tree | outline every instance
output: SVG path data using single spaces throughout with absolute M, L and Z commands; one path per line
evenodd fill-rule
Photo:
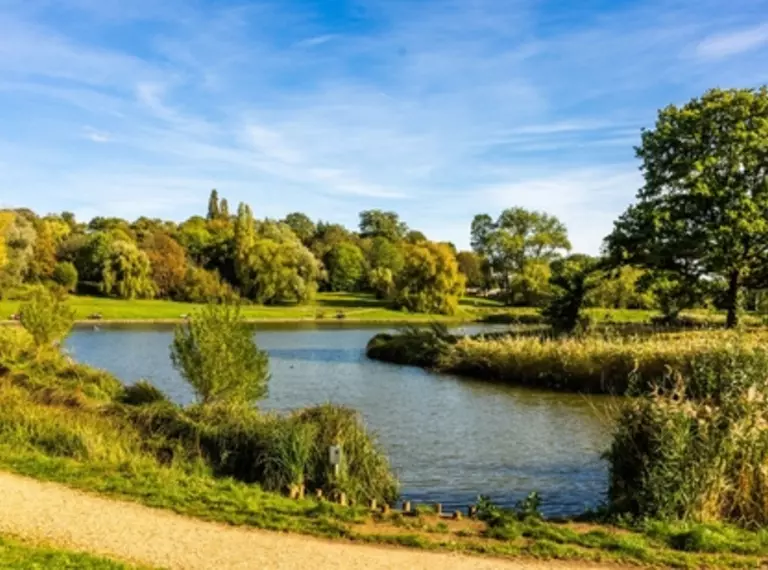
M 186 254 L 182 246 L 174 239 L 162 231 L 158 231 L 146 237 L 142 244 L 142 248 L 146 253 L 149 259 L 151 267 L 151 276 L 155 286 L 157 296 L 164 298 L 176 298 L 180 297 L 186 281 L 188 263 Z
M 66 297 L 63 293 L 54 291 L 38 286 L 33 291 L 27 300 L 21 304 L 19 311 L 21 324 L 32 337 L 37 347 L 42 350 L 50 349 L 67 336 L 74 323 L 74 313 L 66 303 Z
M 544 262 L 549 263 L 571 248 L 565 226 L 555 217 L 542 212 L 530 211 L 520 208 L 511 208 L 503 211 L 496 222 L 486 213 L 474 217 L 471 230 L 472 236 L 471 240 L 474 251 L 488 259 L 494 271 L 501 276 L 502 284 L 506 290 L 509 303 L 519 302 L 532 303 L 534 299 L 528 294 L 529 288 L 518 288 L 523 296 L 512 294 L 513 276 L 517 276 L 518 284 L 536 270 L 525 266 L 532 262 Z
M 726 300 L 728 328 L 737 325 L 742 291 L 754 276 L 763 272 L 768 256 L 768 88 L 758 89 L 721 90 L 714 89 L 680 107 L 673 105 L 659 111 L 655 129 L 643 131 L 641 145 L 636 149 L 645 181 L 637 196 L 637 202 L 620 217 L 607 241 L 613 259 L 619 263 L 629 263 L 678 275 L 684 280 L 724 278 L 728 285 Z
M 317 228 L 310 218 L 304 214 L 299 212 L 295 212 L 287 215 L 283 222 L 290 227 L 295 234 L 305 245 L 309 245 L 315 235 Z
M 443 244 L 437 244 L 433 242 L 422 243 L 406 245 L 404 269 L 395 278 L 393 294 L 393 302 L 396 308 L 404 308 L 414 312 L 452 314 L 457 310 L 460 298 L 463 294 L 466 280 L 459 270 L 455 257 L 449 248 Z
M 408 230 L 407 225 L 399 220 L 399 216 L 394 212 L 387 212 L 377 209 L 360 212 L 359 228 L 361 237 L 366 238 L 384 237 L 392 241 L 398 241 L 403 239 Z
M 224 220 L 229 220 L 230 216 L 229 206 L 227 198 L 220 201 L 220 218 Z
M 417 230 L 411 230 L 407 232 L 404 238 L 405 241 L 412 244 L 428 241 L 425 235 L 421 232 Z
M 8 262 L 9 254 L 7 242 L 7 234 L 13 222 L 15 216 L 14 216 L 13 212 L 5 211 L 0 211 L 0 269 L 1 271 Z
M 195 391 L 201 404 L 206 405 L 223 403 L 252 405 L 267 394 L 269 375 L 269 362 L 267 354 L 259 349 L 253 339 L 253 332 L 241 316 L 239 307 L 228 304 L 209 304 L 184 324 L 176 328 L 171 349 L 171 358 L 174 366 Z
M 252 270 L 252 266 L 251 259 L 256 240 L 255 224 L 252 212 L 248 204 L 240 203 L 238 209 L 234 232 L 234 263 L 235 275 L 238 283 L 241 288 L 248 288 Z
M 88 235 L 78 234 L 72 235 L 59 246 L 58 258 L 64 261 L 72 262 L 76 267 L 80 283 L 89 283 L 95 286 L 103 282 L 103 270 L 113 239 L 111 235 L 105 232 L 95 232 Z
M 53 275 L 57 263 L 56 254 L 57 249 L 55 240 L 49 224 L 43 220 L 40 220 L 36 227 L 37 234 L 33 249 L 33 253 L 27 269 L 27 276 L 29 280 L 36 281 L 40 281 L 49 280 Z
M 360 248 L 350 243 L 342 243 L 334 246 L 326 256 L 325 265 L 328 272 L 328 281 L 332 291 L 357 291 L 365 274 L 365 259 L 363 253 Z
M 221 218 L 221 213 L 218 193 L 216 189 L 213 189 L 210 194 L 208 205 L 207 220 L 215 220 Z
M 656 303 L 654 296 L 647 287 L 642 286 L 647 274 L 645 270 L 630 266 L 623 266 L 606 272 L 602 277 L 598 285 L 588 295 L 587 305 L 619 309 L 651 309 Z
M 550 302 L 542 312 L 543 315 L 556 332 L 569 334 L 575 331 L 584 320 L 582 313 L 588 293 L 597 285 L 597 281 L 594 277 L 599 268 L 598 260 L 585 255 L 573 255 L 566 259 L 558 260 L 552 264 L 552 273 L 551 282 L 554 292 Z
M 532 307 L 542 306 L 549 298 L 551 294 L 550 278 L 552 274 L 549 261 L 539 259 L 532 259 L 525 263 L 520 271 L 513 274 L 509 283 L 509 302 L 518 302 L 525 306 Z
M 368 280 L 369 286 L 378 299 L 385 299 L 390 298 L 394 295 L 395 285 L 394 276 L 391 269 L 384 267 L 378 267 L 371 270 L 368 275 Z
M 237 297 L 229 284 L 222 280 L 217 271 L 209 271 L 193 265 L 189 265 L 187 270 L 184 285 L 181 291 L 179 300 L 188 302 L 201 303 L 222 302 L 234 299 Z
M 101 291 L 107 295 L 112 295 L 123 299 L 150 298 L 154 296 L 156 289 L 151 277 L 151 266 L 149 258 L 146 253 L 142 251 L 133 243 L 119 240 L 112 243 L 104 261 L 102 276 Z
M 483 258 L 479 255 L 471 251 L 462 251 L 457 254 L 457 261 L 459 265 L 459 269 L 466 278 L 467 286 L 475 289 L 486 290 L 486 283 L 485 274 L 483 270 Z
M 404 258 L 403 249 L 397 244 L 383 237 L 376 237 L 371 240 L 368 250 L 368 264 L 373 269 L 389 269 L 393 275 L 398 274 L 402 269 L 404 265 Z
M 74 265 L 69 262 L 60 262 L 56 264 L 52 277 L 52 280 L 66 291 L 72 293 L 76 290 L 78 282 L 78 274 Z

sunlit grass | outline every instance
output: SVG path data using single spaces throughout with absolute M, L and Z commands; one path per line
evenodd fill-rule
M 127 570 L 131 569 L 138 570 L 140 567 L 89 555 L 48 546 L 30 543 L 13 538 L 0 536 L 0 568 L 11 570 L 54 569 L 61 570 Z

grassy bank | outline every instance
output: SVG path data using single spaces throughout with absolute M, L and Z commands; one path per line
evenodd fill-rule
M 89 555 L 31 543 L 13 538 L 0 536 L 0 567 L 9 570 L 26 570 L 50 568 L 65 570 L 137 570 L 141 568 L 149 570 L 145 567 L 140 567 Z
M 544 336 L 512 334 L 490 337 L 458 338 L 443 334 L 437 326 L 429 330 L 408 330 L 396 335 L 377 335 L 368 345 L 368 355 L 373 358 L 398 363 L 430 367 L 442 372 L 459 374 L 497 382 L 541 388 L 591 393 L 625 394 L 632 380 L 638 386 L 662 381 L 676 372 L 686 375 L 695 359 L 703 355 L 727 357 L 737 351 L 758 350 L 768 339 L 768 331 L 761 329 L 742 333 L 716 330 L 672 332 L 638 335 L 593 335 L 584 337 L 555 339 Z
M 0 330 L 0 468 L 26 475 L 207 520 L 356 541 L 504 556 L 529 556 L 600 561 L 626 561 L 675 567 L 757 567 L 768 554 L 768 538 L 763 534 L 721 525 L 659 524 L 626 528 L 575 521 L 544 521 L 529 504 L 509 512 L 485 504 L 476 519 L 449 520 L 421 506 L 413 514 L 372 512 L 363 500 L 376 494 L 365 481 L 382 481 L 381 475 L 350 472 L 344 491 L 358 503 L 345 507 L 326 500 L 287 497 L 285 493 L 266 492 L 266 485 L 275 485 L 263 477 L 264 444 L 272 442 L 280 449 L 270 448 L 268 457 L 279 460 L 271 473 L 292 473 L 289 464 L 312 465 L 296 438 L 272 437 L 304 431 L 279 431 L 289 423 L 271 418 L 257 420 L 221 408 L 205 413 L 171 407 L 149 388 L 127 390 L 107 374 L 68 362 L 56 353 L 36 354 L 19 328 Z M 314 424 L 318 430 L 331 429 L 338 422 L 332 417 Z M 309 489 L 322 481 L 322 473 L 305 478 Z M 322 483 L 326 498 L 333 495 L 333 489 Z M 345 455 L 356 453 L 344 440 Z M 375 468 L 377 462 L 355 461 Z

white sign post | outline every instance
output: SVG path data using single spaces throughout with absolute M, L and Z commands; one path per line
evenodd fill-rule
M 342 450 L 341 446 L 337 445 L 333 445 L 329 447 L 329 463 L 333 466 L 334 470 L 334 475 L 338 478 L 342 456 Z

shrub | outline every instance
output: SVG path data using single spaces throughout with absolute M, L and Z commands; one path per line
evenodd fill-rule
M 59 342 L 69 334 L 74 322 L 74 312 L 67 306 L 65 296 L 58 292 L 39 287 L 33 293 L 28 300 L 21 304 L 19 312 L 22 326 L 29 332 L 38 348 L 49 347 Z
M 446 354 L 452 344 L 457 340 L 451 336 L 445 326 L 439 323 L 434 323 L 425 329 L 412 326 L 404 327 L 395 335 L 381 333 L 373 337 L 369 342 L 366 349 L 367 356 L 371 358 L 399 364 L 429 367 L 436 365 L 442 356 Z
M 77 270 L 73 264 L 69 262 L 60 262 L 55 265 L 52 277 L 53 281 L 69 292 L 73 292 L 76 290 L 78 282 L 78 274 Z
M 609 501 L 612 512 L 643 518 L 677 519 L 701 521 L 725 521 L 754 525 L 768 524 L 768 413 L 766 369 L 768 365 L 768 350 L 734 344 L 725 351 L 695 356 L 685 376 L 677 375 L 674 388 L 661 387 L 649 394 L 627 401 L 621 408 L 612 445 L 607 455 L 610 465 Z
M 242 318 L 239 307 L 229 304 L 209 304 L 185 323 L 176 329 L 171 350 L 171 355 L 174 366 L 190 384 L 203 404 L 219 402 L 236 402 L 252 404 L 266 395 L 269 376 L 268 367 L 268 356 L 256 346 L 251 330 Z
M 135 384 L 125 387 L 118 399 L 120 402 L 128 405 L 137 406 L 169 401 L 166 395 L 159 389 L 145 380 L 141 380 Z

